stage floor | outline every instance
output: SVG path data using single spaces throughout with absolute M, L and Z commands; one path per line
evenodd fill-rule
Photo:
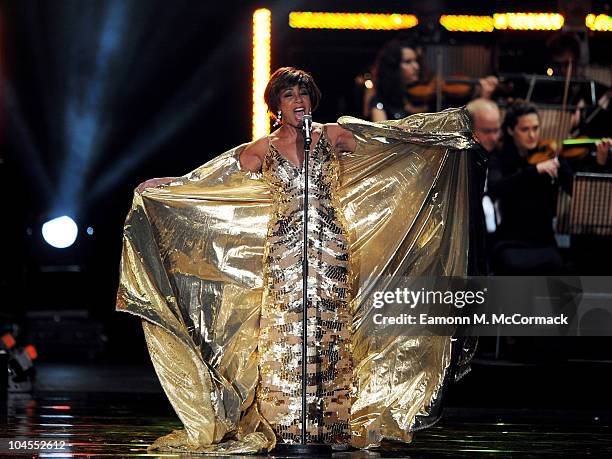
M 38 390 L 33 394 L 10 394 L 7 423 L 0 426 L 0 437 L 3 443 L 0 457 L 31 457 L 36 453 L 31 450 L 8 450 L 8 440 L 24 439 L 67 442 L 65 449 L 38 453 L 40 457 L 203 457 L 177 454 L 147 454 L 147 446 L 158 437 L 180 427 L 180 423 L 162 392 L 150 367 L 119 366 L 105 367 L 74 365 L 40 365 Z M 523 406 L 517 406 L 516 397 L 522 393 L 525 375 L 536 369 L 497 367 L 493 370 L 477 363 L 474 370 L 480 380 L 489 372 L 488 384 L 496 385 L 504 382 L 506 386 L 484 392 L 470 375 L 459 384 L 459 392 L 452 393 L 442 419 L 437 425 L 415 434 L 414 442 L 408 445 L 388 443 L 384 450 L 339 452 L 332 456 L 339 458 L 407 457 L 412 458 L 465 457 L 612 457 L 612 411 L 606 403 L 576 407 L 562 402 L 556 408 L 547 401 L 535 404 L 531 398 L 525 398 Z M 513 386 L 517 390 L 504 399 L 502 392 Z M 505 372 L 515 376 L 502 381 L 498 378 Z M 461 394 L 461 385 L 474 389 Z M 293 457 L 285 455 L 271 455 L 270 457 Z M 498 406 L 490 406 L 498 398 Z

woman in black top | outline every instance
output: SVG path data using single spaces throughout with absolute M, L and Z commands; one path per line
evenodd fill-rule
M 491 155 L 488 166 L 488 193 L 494 201 L 498 202 L 501 222 L 496 233 L 497 242 L 493 248 L 492 266 L 496 275 L 552 275 L 564 273 L 563 262 L 554 237 L 553 226 L 559 185 L 570 194 L 573 173 L 563 158 L 557 157 L 531 165 L 528 158 L 537 150 L 540 139 L 540 122 L 538 112 L 534 105 L 521 101 L 517 101 L 508 107 L 503 125 L 503 147 Z
M 430 111 L 428 105 L 422 102 L 417 102 L 409 96 L 408 89 L 419 81 L 421 67 L 419 61 L 421 50 L 410 41 L 404 38 L 398 38 L 392 40 L 383 46 L 377 57 L 375 69 L 375 81 L 376 93 L 370 101 L 370 120 L 375 121 L 382 121 L 390 119 L 401 119 L 411 114 Z

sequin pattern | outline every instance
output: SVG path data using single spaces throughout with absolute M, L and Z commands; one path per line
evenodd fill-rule
M 346 234 L 333 194 L 336 186 L 338 165 L 334 150 L 323 131 L 310 156 L 309 167 L 308 257 L 307 396 L 307 443 L 350 443 L 349 417 L 352 368 L 350 348 L 350 317 L 349 258 Z M 269 225 L 264 258 L 265 285 L 259 342 L 260 358 L 260 383 L 257 394 L 261 414 L 269 421 L 281 442 L 296 443 L 301 442 L 301 407 L 302 323 L 302 253 L 304 172 L 284 157 L 271 144 L 263 166 L 263 173 L 275 198 L 273 214 Z

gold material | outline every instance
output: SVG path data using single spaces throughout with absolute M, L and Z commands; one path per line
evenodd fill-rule
M 289 404 L 301 399 L 299 391 L 290 401 L 285 397 L 299 372 L 297 355 L 275 366 L 272 357 L 286 358 L 292 335 L 279 333 L 279 318 L 290 319 L 291 309 L 278 313 L 289 298 L 301 299 L 291 276 L 300 277 L 299 250 L 294 241 L 277 239 L 281 223 L 294 212 L 299 215 L 298 197 L 286 194 L 295 188 L 289 174 L 297 169 L 271 149 L 262 174 L 240 170 L 238 158 L 243 145 L 220 156 L 171 184 L 137 193 L 126 222 L 117 308 L 142 317 L 148 346 L 160 380 L 185 429 L 157 440 L 152 449 L 221 453 L 253 452 L 273 448 L 282 425 L 279 413 L 300 414 L 296 409 L 269 410 L 270 391 L 280 389 L 278 400 Z M 475 146 L 465 111 L 455 109 L 433 114 L 417 114 L 402 120 L 376 124 L 344 116 L 338 121 L 359 140 L 355 153 L 333 152 L 322 138 L 315 151 L 330 159 L 313 159 L 314 173 L 326 176 L 318 185 L 324 193 L 311 203 L 315 220 L 326 211 L 334 211 L 332 219 L 322 219 L 311 230 L 326 228 L 319 241 L 313 241 L 313 255 L 320 255 L 333 266 L 349 269 L 348 313 L 343 305 L 329 313 L 352 333 L 349 344 L 344 335 L 336 337 L 340 354 L 350 347 L 352 362 L 342 356 L 336 361 L 326 360 L 322 365 L 342 369 L 330 389 L 343 392 L 350 386 L 351 398 L 335 405 L 321 397 L 323 410 L 334 413 L 319 430 L 325 442 L 343 441 L 343 433 L 328 435 L 330 426 L 342 425 L 346 407 L 350 406 L 350 443 L 361 449 L 378 445 L 383 438 L 410 441 L 413 430 L 433 423 L 443 384 L 450 376 L 452 341 L 447 337 L 388 337 L 372 334 L 371 293 L 388 288 L 391 276 L 467 275 L 470 252 L 470 206 L 480 203 L 469 199 L 468 174 L 471 156 L 460 151 Z M 318 301 L 330 294 L 327 287 L 342 286 L 342 276 L 334 283 L 313 265 L 313 298 Z M 351 382 L 343 376 L 346 363 L 352 363 Z M 326 334 L 320 323 L 313 316 L 314 330 Z M 291 238 L 299 238 L 299 229 L 291 227 Z M 346 252 L 351 264 L 343 264 Z M 278 294 L 285 284 L 290 290 Z

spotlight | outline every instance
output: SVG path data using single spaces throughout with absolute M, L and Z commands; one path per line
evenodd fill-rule
M 8 351 L 13 348 L 16 344 L 15 338 L 9 333 L 5 333 L 0 339 L 0 349 L 2 349 Z
M 35 374 L 34 361 L 38 356 L 36 348 L 32 345 L 28 345 L 23 348 L 16 348 L 9 352 L 8 368 L 9 392 L 30 392 L 32 391 Z
M 70 246 L 75 242 L 78 232 L 77 226 L 73 219 L 67 216 L 62 216 L 48 221 L 42 225 L 42 234 L 45 241 L 50 245 L 56 248 L 66 248 Z

